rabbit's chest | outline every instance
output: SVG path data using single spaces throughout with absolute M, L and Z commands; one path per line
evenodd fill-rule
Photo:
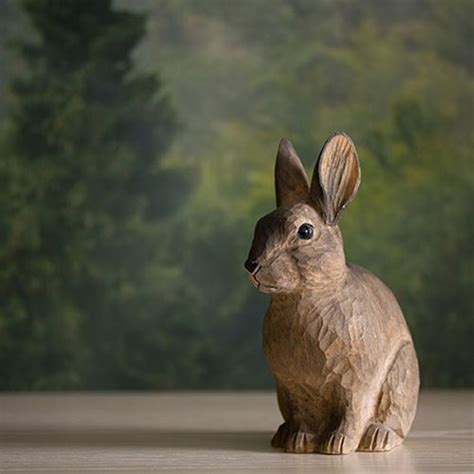
M 349 313 L 344 313 L 337 305 L 320 308 L 312 308 L 305 312 L 292 312 L 290 307 L 287 311 L 274 312 L 270 309 L 264 322 L 264 348 L 268 363 L 277 379 L 304 383 L 322 379 L 328 380 L 333 376 L 344 375 L 351 378 L 362 364 L 366 364 L 370 356 L 368 348 L 362 343 L 364 327 Z

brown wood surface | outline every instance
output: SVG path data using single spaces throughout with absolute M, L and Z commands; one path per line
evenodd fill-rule
M 190 473 L 353 473 L 357 472 L 384 473 L 420 472 L 425 473 L 473 472 L 474 392 L 422 392 L 413 429 L 402 445 L 387 453 L 355 453 L 344 456 L 332 456 L 320 454 L 287 454 L 271 448 L 270 442 L 274 427 L 281 420 L 274 393 L 264 393 L 178 393 L 120 394 L 58 394 L 0 395 L 0 471 L 20 473 L 34 472 L 53 473 L 129 472 Z
M 361 180 L 360 168 L 354 142 L 344 133 L 336 133 L 327 140 L 317 160 L 310 187 L 302 164 L 292 145 L 285 138 L 280 142 L 275 167 L 275 185 L 277 208 L 258 221 L 245 267 L 253 284 L 261 291 L 272 295 L 263 326 L 263 349 L 276 383 L 279 407 L 284 420 L 272 440 L 272 445 L 289 453 L 304 453 L 347 454 L 355 451 L 376 452 L 388 451 L 401 444 L 409 431 L 415 416 L 419 386 L 418 362 L 412 339 L 402 311 L 390 289 L 369 271 L 346 262 L 342 237 L 337 223 L 341 213 L 356 195 Z

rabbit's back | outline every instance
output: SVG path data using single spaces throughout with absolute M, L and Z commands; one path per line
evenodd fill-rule
M 365 330 L 364 338 L 380 341 L 385 349 L 391 346 L 396 346 L 402 341 L 411 341 L 411 336 L 401 309 L 392 291 L 376 276 L 364 268 L 356 265 L 348 264 L 348 277 L 340 298 L 353 299 L 355 303 L 349 323 L 351 327 L 351 321 Z

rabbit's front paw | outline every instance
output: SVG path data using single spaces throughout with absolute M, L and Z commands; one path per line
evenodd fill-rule
M 315 440 L 315 436 L 314 434 L 298 431 L 289 436 L 284 447 L 286 452 L 291 453 L 310 453 L 315 452 L 316 445 Z
M 380 423 L 374 423 L 367 429 L 359 444 L 358 451 L 374 452 L 375 451 L 388 451 L 399 445 L 403 440 L 400 436 L 395 433 L 391 428 Z
M 320 446 L 318 452 L 325 454 L 346 454 L 355 451 L 357 444 L 355 438 L 351 437 L 344 433 L 336 430 L 330 433 Z

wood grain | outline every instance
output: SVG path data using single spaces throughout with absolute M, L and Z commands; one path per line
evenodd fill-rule
M 398 473 L 411 472 L 428 473 L 473 472 L 474 392 L 422 392 L 413 429 L 404 444 L 387 453 L 356 453 L 343 457 L 317 454 L 288 455 L 271 448 L 270 441 L 274 426 L 280 420 L 275 393 L 172 393 L 124 394 L 0 394 L 0 472 L 31 473 L 100 473 L 104 472 L 215 473 L 332 473 L 383 472 Z

